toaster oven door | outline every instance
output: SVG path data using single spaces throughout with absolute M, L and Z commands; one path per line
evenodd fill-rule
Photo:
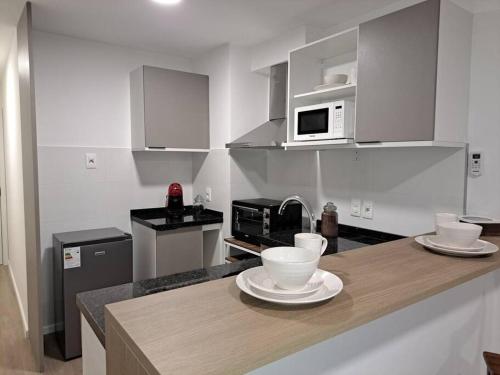
M 232 208 L 232 227 L 233 235 L 238 233 L 245 235 L 262 235 L 264 226 L 264 216 L 262 211 L 258 209 L 233 205 Z

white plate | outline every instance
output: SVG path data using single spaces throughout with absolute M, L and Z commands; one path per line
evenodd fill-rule
M 432 245 L 437 247 L 451 250 L 475 252 L 483 250 L 486 246 L 488 242 L 481 240 L 477 240 L 472 247 L 463 247 L 453 246 L 446 244 L 444 244 L 440 242 L 441 240 L 439 235 L 428 235 L 430 236 L 426 236 L 426 240 Z
M 339 294 L 343 288 L 342 280 L 337 276 L 326 271 L 321 270 L 317 270 L 317 272 L 321 273 L 324 281 L 323 285 L 314 293 L 305 297 L 291 298 L 288 296 L 277 296 L 266 293 L 253 288 L 248 283 L 247 278 L 253 269 L 248 269 L 239 274 L 236 279 L 236 284 L 243 292 L 256 298 L 262 300 L 279 304 L 290 305 L 296 305 L 316 303 L 330 299 Z
M 349 85 L 349 83 L 332 83 L 330 84 L 324 84 L 318 85 L 313 88 L 314 91 L 324 90 L 326 89 L 338 87 L 345 86 Z
M 303 288 L 299 290 L 286 290 L 278 287 L 268 274 L 264 267 L 251 268 L 252 272 L 247 273 L 247 283 L 253 288 L 259 291 L 278 296 L 287 296 L 291 298 L 303 297 L 312 294 L 321 288 L 324 282 L 323 278 L 324 274 L 321 272 L 316 271 L 311 278 Z
M 447 255 L 462 257 L 475 257 L 493 254 L 498 251 L 498 247 L 490 242 L 485 241 L 486 245 L 484 249 L 480 251 L 470 252 L 472 251 L 464 251 L 452 250 L 439 247 L 432 245 L 426 238 L 430 236 L 422 235 L 424 236 L 419 236 L 415 238 L 415 241 L 430 250 Z

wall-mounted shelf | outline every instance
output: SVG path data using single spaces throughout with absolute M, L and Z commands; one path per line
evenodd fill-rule
M 206 153 L 210 152 L 210 149 L 199 149 L 177 148 L 169 148 L 149 147 L 145 147 L 143 148 L 134 148 L 133 147 L 132 152 L 181 152 L 202 153 Z
M 348 145 L 352 145 L 354 141 L 353 139 L 336 139 L 334 140 L 314 141 L 310 141 L 288 142 L 283 144 L 286 150 L 321 150 L 335 148 L 342 148 Z
M 361 149 L 404 148 L 427 147 L 452 148 L 456 148 L 458 149 L 466 147 L 467 143 L 455 142 L 429 141 L 390 142 L 359 143 L 355 143 L 353 139 L 339 139 L 337 140 L 316 141 L 294 142 L 289 142 L 284 144 L 286 150 L 306 150 L 317 151 L 333 149 Z
M 354 96 L 356 93 L 356 86 L 357 85 L 353 84 L 346 85 L 319 90 L 309 92 L 295 95 L 294 96 L 295 99 L 306 99 L 317 100 L 332 99 L 330 100 Z

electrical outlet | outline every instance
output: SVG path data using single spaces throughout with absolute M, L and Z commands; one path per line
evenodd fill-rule
M 206 202 L 211 202 L 212 200 L 212 192 L 211 187 L 206 187 L 205 192 L 205 198 Z
M 363 204 L 362 213 L 363 211 L 363 218 L 368 219 L 373 219 L 373 202 L 371 201 L 364 201 Z
M 96 169 L 97 167 L 96 153 L 86 153 L 86 168 L 89 169 Z
M 361 200 L 359 199 L 352 199 L 351 202 L 351 216 L 360 217 L 361 215 Z

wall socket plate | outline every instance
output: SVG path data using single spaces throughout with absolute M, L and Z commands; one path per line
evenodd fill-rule
M 368 219 L 373 219 L 373 202 L 371 201 L 364 201 L 362 207 L 362 214 L 363 218 Z
M 206 187 L 205 192 L 205 198 L 206 202 L 211 202 L 212 200 L 212 191 L 211 187 Z
M 362 216 L 361 215 L 361 200 L 359 199 L 352 199 L 351 202 L 351 216 L 358 217 Z
M 86 158 L 86 168 L 89 169 L 96 169 L 97 167 L 97 163 L 96 154 L 94 153 L 87 153 L 85 154 Z

